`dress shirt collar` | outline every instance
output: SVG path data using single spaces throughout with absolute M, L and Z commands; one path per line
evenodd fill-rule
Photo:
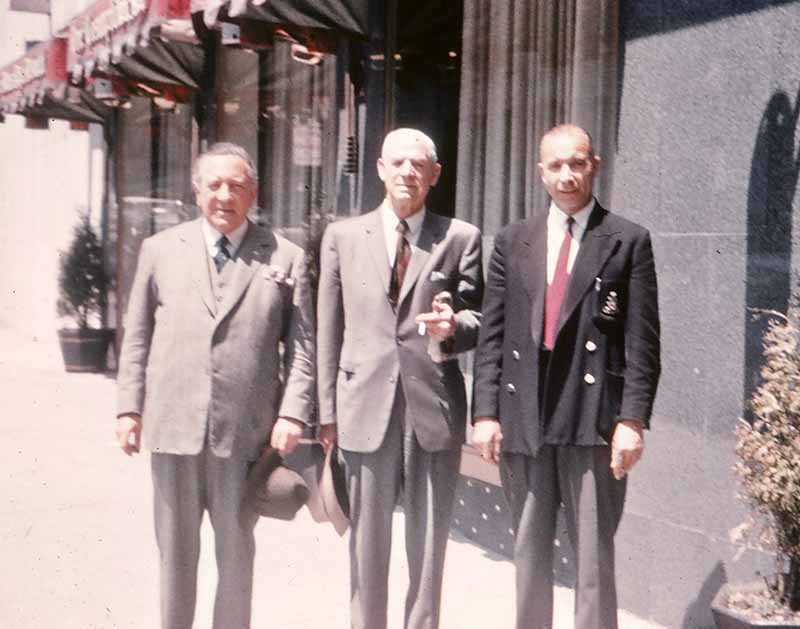
M 587 205 L 577 212 L 571 215 L 575 222 L 573 229 L 573 239 L 580 241 L 588 225 L 589 219 L 596 202 L 593 197 Z M 548 230 L 552 230 L 556 229 L 563 234 L 567 228 L 567 220 L 570 216 L 561 210 L 555 203 L 551 201 L 548 214 L 547 224 Z
M 419 235 L 426 212 L 424 205 L 422 209 L 405 219 L 408 226 L 407 239 L 411 242 L 415 243 Z M 396 228 L 400 221 L 399 217 L 396 214 L 388 201 L 384 200 L 381 209 L 382 218 L 385 228 L 391 231 L 392 234 L 396 234 Z
M 396 228 L 400 221 L 388 201 L 385 199 L 380 208 L 381 219 L 383 227 L 384 235 L 390 266 L 394 264 L 397 242 L 397 235 Z M 406 238 L 410 245 L 416 245 L 418 241 L 422 226 L 426 213 L 424 206 L 421 210 L 410 216 L 405 219 L 409 229 L 406 233 Z
M 207 220 L 203 219 L 201 226 L 206 247 L 210 257 L 214 257 L 217 253 L 217 243 L 223 234 L 214 228 Z M 231 257 L 234 257 L 239 249 L 246 235 L 248 229 L 249 219 L 245 221 L 226 236 L 231 243 L 228 248 Z

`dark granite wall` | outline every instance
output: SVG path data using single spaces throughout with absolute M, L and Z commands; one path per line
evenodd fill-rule
M 800 89 L 800 2 L 639 0 L 627 3 L 624 13 L 625 51 L 612 209 L 652 229 L 658 269 L 663 330 L 663 376 L 645 458 L 631 480 L 626 513 L 617 541 L 620 605 L 670 627 L 694 628 L 713 626 L 708 603 L 723 582 L 752 579 L 755 569 L 770 570 L 770 558 L 731 541 L 731 531 L 743 521 L 745 511 L 737 501 L 733 465 L 733 431 L 757 372 L 762 324 L 748 316 L 748 308 L 785 309 L 791 291 L 797 288 L 796 264 L 792 255 L 800 227 L 792 217 L 800 202 L 797 196 Z

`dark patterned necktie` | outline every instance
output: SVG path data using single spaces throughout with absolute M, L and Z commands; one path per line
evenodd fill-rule
M 389 290 L 389 299 L 393 307 L 396 307 L 404 278 L 410 258 L 411 251 L 409 243 L 405 236 L 408 230 L 408 226 L 405 220 L 401 220 L 396 227 L 397 235 L 395 258 L 391 274 Z
M 573 217 L 568 217 L 567 222 L 567 228 L 560 248 L 552 283 L 547 287 L 544 318 L 544 345 L 546 349 L 552 349 L 554 344 L 561 305 L 565 294 L 569 279 L 568 262 L 572 239 Z
M 213 259 L 217 272 L 220 273 L 225 264 L 231 257 L 230 251 L 227 249 L 230 242 L 227 236 L 223 235 L 217 242 L 217 252 Z

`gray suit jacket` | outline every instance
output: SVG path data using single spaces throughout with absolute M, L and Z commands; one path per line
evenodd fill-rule
M 144 445 L 154 452 L 194 455 L 203 449 L 208 431 L 208 443 L 215 456 L 226 457 L 236 453 L 254 460 L 268 437 L 277 416 L 288 416 L 308 423 L 313 407 L 313 319 L 301 248 L 252 223 L 234 261 L 230 283 L 220 304 L 215 303 L 210 281 L 207 250 L 202 235 L 201 218 L 167 230 L 144 240 L 129 300 L 118 373 L 118 413 L 142 413 Z M 279 358 L 282 345 L 283 366 Z
M 418 334 L 415 315 L 430 311 L 434 295 L 446 290 L 452 294 L 458 322 L 453 353 L 469 350 L 476 344 L 480 322 L 479 309 L 483 291 L 481 235 L 473 225 L 427 212 L 417 244 L 412 247 L 412 253 L 395 314 L 388 299 L 390 269 L 380 214 L 378 210 L 329 225 L 322 240 L 318 305 L 318 386 L 321 424 L 337 422 L 339 444 L 346 450 L 371 453 L 379 447 L 388 427 L 398 378 L 402 379 L 407 405 L 406 419 L 411 423 L 421 446 L 429 452 L 457 447 L 464 441 L 466 418 L 466 391 L 457 359 L 435 364 L 428 353 L 429 338 Z

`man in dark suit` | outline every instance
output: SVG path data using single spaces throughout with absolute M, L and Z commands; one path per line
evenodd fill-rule
M 660 371 L 660 350 L 656 276 L 649 233 L 645 229 L 602 208 L 592 197 L 593 181 L 600 165 L 587 132 L 571 124 L 549 130 L 541 141 L 539 171 L 551 199 L 550 211 L 505 228 L 497 237 L 488 268 L 482 327 L 475 362 L 474 423 L 473 441 L 485 459 L 500 463 L 503 486 L 511 508 L 515 534 L 518 629 L 540 629 L 552 627 L 552 562 L 557 509 L 563 504 L 569 536 L 577 556 L 576 629 L 614 629 L 618 626 L 614 568 L 614 536 L 623 511 L 626 475 L 643 454 L 643 430 L 648 427 Z
M 483 287 L 480 232 L 473 226 L 426 211 L 424 204 L 429 188 L 437 182 L 440 171 L 433 142 L 418 130 L 400 129 L 387 135 L 377 167 L 387 192 L 383 205 L 368 214 L 330 224 L 323 237 L 318 305 L 318 381 L 323 441 L 336 431 L 344 463 L 350 501 L 351 625 L 361 629 L 386 629 L 388 576 L 393 512 L 399 496 L 403 496 L 409 576 L 404 625 L 407 629 L 433 629 L 438 626 L 443 568 L 466 422 L 466 391 L 456 354 L 475 347 L 480 321 L 479 308 Z
M 311 413 L 313 398 L 313 322 L 301 249 L 246 218 L 256 196 L 256 171 L 248 154 L 235 144 L 219 143 L 198 158 L 193 169 L 193 187 L 203 216 L 155 235 L 143 242 L 127 310 L 119 367 L 117 436 L 121 448 L 129 455 L 139 450 L 140 433 L 151 452 L 156 535 L 161 559 L 161 616 L 163 629 L 190 629 L 194 617 L 201 520 L 206 510 L 214 527 L 218 578 L 213 625 L 215 629 L 247 629 L 250 623 L 256 512 L 242 504 L 248 467 L 268 441 L 283 454 L 293 450 Z M 279 363 L 279 347 L 283 348 L 284 366 Z

